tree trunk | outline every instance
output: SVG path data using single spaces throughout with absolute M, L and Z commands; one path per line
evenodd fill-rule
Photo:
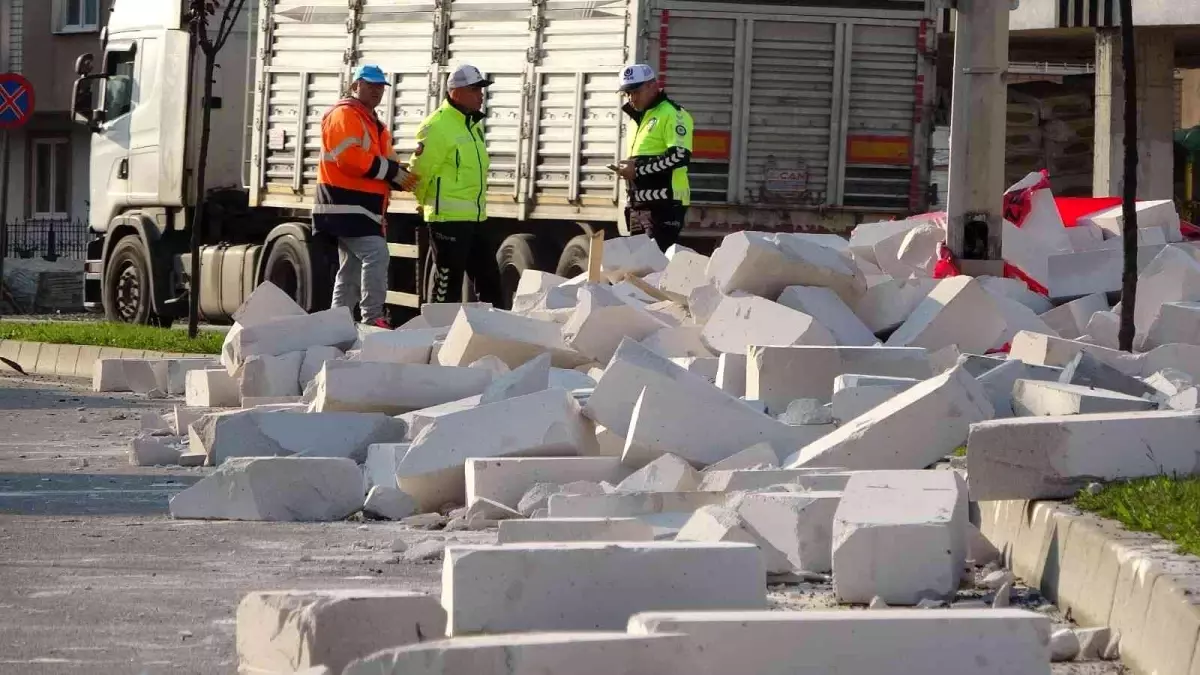
M 1119 346 L 1122 351 L 1132 352 L 1136 328 L 1134 318 L 1135 314 L 1138 267 L 1138 230 L 1136 204 L 1139 159 L 1138 150 L 1137 72 L 1136 67 L 1135 35 L 1132 11 L 1132 0 L 1120 0 L 1122 63 L 1124 74 L 1124 129 L 1123 214 L 1123 247 L 1124 261 L 1119 332 Z
M 188 334 L 190 338 L 197 338 L 198 328 L 200 297 L 200 253 L 203 240 L 203 228 L 207 203 L 206 184 L 207 159 L 210 140 L 211 112 L 211 102 L 215 65 L 215 54 L 205 53 L 203 97 L 200 147 L 197 165 L 196 182 L 197 203 L 191 225 L 191 250 Z

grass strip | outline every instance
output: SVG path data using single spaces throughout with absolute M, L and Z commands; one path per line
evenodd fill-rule
M 1178 545 L 1181 552 L 1200 556 L 1200 477 L 1157 476 L 1106 485 L 1096 495 L 1084 490 L 1076 496 L 1075 505 L 1082 509 L 1120 522 L 1132 531 L 1155 533 Z
M 48 322 L 36 323 L 14 322 L 0 322 L 0 339 L 62 344 L 95 346 L 174 353 L 219 354 L 224 337 L 223 333 L 203 330 L 195 340 L 188 339 L 186 331 L 130 324 L 101 322 Z

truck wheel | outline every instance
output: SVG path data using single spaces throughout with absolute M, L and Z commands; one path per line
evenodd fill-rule
M 292 235 L 284 235 L 274 241 L 268 254 L 263 274 L 263 280 L 273 283 L 295 300 L 303 308 L 309 312 L 322 310 L 318 302 L 321 294 L 317 286 L 318 279 L 314 274 L 315 269 L 314 258 L 318 256 L 311 247 Z
M 585 234 L 572 238 L 565 247 L 559 259 L 556 271 L 557 275 L 570 279 L 578 276 L 587 272 L 588 261 L 590 252 L 591 237 Z
M 119 240 L 110 254 L 105 272 L 103 288 L 103 303 L 107 321 L 138 324 L 148 324 L 152 314 L 152 301 L 148 253 L 137 235 L 130 235 Z
M 499 297 L 505 308 L 509 308 L 523 272 L 528 269 L 539 269 L 537 257 L 535 253 L 538 243 L 535 235 L 526 233 L 512 235 L 505 239 L 497 251 L 496 259 L 500 277 L 500 288 Z

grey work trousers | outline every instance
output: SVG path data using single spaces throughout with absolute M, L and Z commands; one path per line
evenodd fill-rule
M 362 323 L 369 323 L 383 317 L 388 283 L 389 253 L 386 240 L 381 236 L 364 236 L 360 237 L 338 237 L 339 266 L 336 274 L 332 302 L 332 307 L 346 307 L 352 310 L 355 304 L 359 304 Z

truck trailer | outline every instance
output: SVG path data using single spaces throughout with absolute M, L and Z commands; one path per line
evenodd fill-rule
M 195 180 L 203 109 L 203 56 L 188 28 L 185 0 L 112 0 L 98 56 L 84 55 L 78 62 L 74 116 L 92 129 L 89 226 L 96 237 L 88 246 L 84 301 L 114 321 L 167 323 L 186 314 L 190 284 L 200 283 L 200 312 L 209 321 L 227 320 L 259 282 L 270 279 L 311 312 L 329 306 L 334 255 L 310 230 L 322 116 L 348 89 L 351 71 L 361 63 L 380 65 L 392 85 L 378 114 L 390 127 L 401 159 L 414 151 L 417 126 L 444 99 L 447 75 L 460 63 L 474 64 L 494 79 L 485 104 L 485 129 L 491 162 L 487 199 L 501 287 L 494 295 L 509 299 L 524 268 L 573 276 L 584 271 L 592 234 L 623 235 L 625 188 L 606 166 L 624 157 L 630 131 L 615 84 L 622 65 L 642 61 L 655 67 L 669 94 L 691 112 L 695 121 L 691 207 L 683 237 L 702 250 L 734 230 L 846 232 L 856 224 L 924 212 L 928 197 L 936 6 L 934 0 L 777 0 L 752 3 L 699 0 L 249 0 L 234 33 L 219 55 L 210 108 L 212 133 L 200 271 L 192 273 L 189 254 L 197 200 Z M 387 231 L 392 260 L 387 303 L 396 312 L 421 303 L 427 238 L 411 194 L 393 193 Z

